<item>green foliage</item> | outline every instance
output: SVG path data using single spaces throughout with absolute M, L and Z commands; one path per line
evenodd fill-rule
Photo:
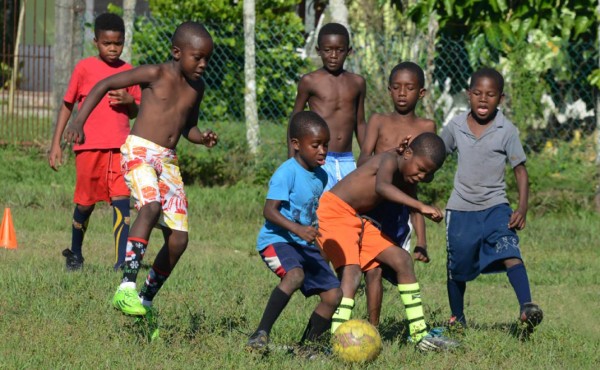
M 160 63 L 170 59 L 170 39 L 177 25 L 186 20 L 196 20 L 204 23 L 214 39 L 215 49 L 205 76 L 207 87 L 200 115 L 202 119 L 220 120 L 224 118 L 237 119 L 244 117 L 244 101 L 243 94 L 245 87 L 243 67 L 244 63 L 244 36 L 242 16 L 242 1 L 235 4 L 225 0 L 208 2 L 197 0 L 191 1 L 154 0 L 149 3 L 153 18 L 139 17 L 136 21 L 133 46 L 134 64 L 151 64 Z M 304 43 L 302 20 L 293 13 L 295 3 L 291 1 L 272 0 L 258 2 L 256 12 L 256 81 L 259 118 L 285 118 L 290 112 L 290 102 L 294 99 L 296 82 L 299 78 L 298 71 L 303 69 L 308 62 L 298 55 L 296 48 Z

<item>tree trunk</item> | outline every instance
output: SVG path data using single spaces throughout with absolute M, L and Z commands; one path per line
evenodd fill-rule
M 14 106 L 15 94 L 17 87 L 19 72 L 19 52 L 21 41 L 22 31 L 24 26 L 23 21 L 25 13 L 26 1 L 27 0 L 23 0 L 20 8 L 18 21 L 17 28 L 17 33 L 15 38 L 15 42 L 13 60 L 13 65 L 9 89 L 8 112 L 11 116 L 14 112 Z
M 596 165 L 599 176 L 600 174 L 600 94 L 598 93 L 598 89 L 596 89 Z M 596 185 L 596 195 L 594 199 L 596 206 L 596 211 L 600 213 L 600 183 Z M 600 25 L 597 26 L 596 32 L 597 34 L 596 41 L 598 44 L 598 48 L 600 48 Z M 598 5 L 596 9 L 596 14 L 600 14 L 600 0 L 598 0 Z M 598 57 L 598 68 L 600 68 L 600 54 Z
M 136 0 L 123 0 L 123 17 L 125 28 L 125 36 L 123 52 L 122 51 L 121 59 L 129 63 L 133 62 L 132 61 L 132 57 L 131 48 L 133 33 L 134 21 L 135 14 Z
M 339 23 L 345 26 L 348 30 L 350 32 L 348 17 L 348 9 L 346 5 L 344 0 L 329 0 L 329 8 L 332 22 Z
M 259 131 L 257 109 L 256 86 L 255 45 L 255 0 L 244 0 L 243 7 L 244 38 L 245 48 L 245 63 L 244 67 L 245 83 L 244 101 L 245 105 L 246 135 L 249 149 L 251 154 L 255 156 L 258 152 L 259 138 Z

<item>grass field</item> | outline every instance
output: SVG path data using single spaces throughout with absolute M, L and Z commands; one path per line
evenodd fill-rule
M 325 356 L 313 361 L 305 361 L 278 351 L 263 359 L 243 351 L 247 335 L 253 331 L 277 279 L 263 264 L 254 249 L 255 237 L 262 222 L 261 213 L 266 187 L 243 185 L 227 188 L 188 187 L 191 232 L 188 250 L 154 302 L 159 311 L 161 340 L 148 342 L 141 327 L 111 308 L 110 301 L 121 277 L 112 271 L 111 211 L 107 205 L 99 205 L 92 217 L 84 245 L 85 269 L 80 273 L 66 273 L 60 252 L 69 245 L 74 171 L 72 163 L 53 173 L 38 151 L 0 148 L 0 206 L 11 208 L 19 244 L 18 250 L 0 250 L 0 368 L 82 368 L 235 369 L 269 368 L 286 369 L 338 369 L 346 366 Z M 546 312 L 544 321 L 529 342 L 521 342 L 511 332 L 518 313 L 516 299 L 505 275 L 484 276 L 467 286 L 466 313 L 472 325 L 460 339 L 463 347 L 455 353 L 421 354 L 406 342 L 403 309 L 396 291 L 386 284 L 380 330 L 384 339 L 384 351 L 374 363 L 353 368 L 387 369 L 398 368 L 456 369 L 600 369 L 600 250 L 598 246 L 599 215 L 589 213 L 566 214 L 547 213 L 538 218 L 531 212 L 526 230 L 520 234 L 534 298 Z M 438 325 L 449 317 L 445 287 L 445 246 L 443 225 L 427 224 L 432 264 L 417 266 L 416 271 L 422 286 L 427 317 Z M 306 299 L 296 294 L 274 327 L 271 340 L 276 344 L 292 344 L 299 339 L 317 298 Z M 145 261 L 150 264 L 162 242 L 159 232 L 153 234 Z M 355 317 L 366 317 L 365 301 L 363 294 L 357 298 Z M 139 285 L 147 272 L 143 269 L 138 280 Z

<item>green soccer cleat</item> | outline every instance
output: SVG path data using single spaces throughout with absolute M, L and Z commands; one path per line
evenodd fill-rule
M 117 309 L 128 315 L 139 316 L 143 316 L 147 314 L 147 311 L 140 301 L 136 289 L 129 287 L 119 287 L 114 296 L 112 302 L 113 306 Z

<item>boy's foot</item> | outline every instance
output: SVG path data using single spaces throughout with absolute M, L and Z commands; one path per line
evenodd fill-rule
M 528 332 L 532 332 L 534 328 L 542 322 L 543 318 L 543 311 L 537 304 L 529 302 L 524 304 L 523 309 L 520 316 L 520 320 L 523 325 Z
M 119 287 L 114 296 L 112 302 L 113 306 L 117 309 L 128 315 L 143 316 L 147 314 L 147 310 L 142 304 L 135 288 L 129 287 Z
M 447 327 L 450 332 L 459 333 L 457 334 L 462 334 L 466 328 L 466 321 L 457 319 L 457 317 L 455 316 L 451 316 L 449 320 L 448 319 Z
M 293 353 L 297 357 L 307 360 L 313 360 L 317 358 L 320 354 L 328 354 L 328 352 L 321 349 L 314 345 L 299 345 L 299 346 L 295 348 Z
M 62 251 L 62 255 L 66 258 L 66 269 L 69 271 L 75 271 L 83 269 L 84 259 L 82 256 L 75 254 L 69 249 L 66 249 Z
M 269 340 L 268 335 L 265 330 L 259 330 L 253 334 L 248 340 L 246 346 L 246 350 L 254 352 L 263 353 L 267 352 L 268 348 L 268 344 Z
M 443 329 L 441 328 L 434 328 L 429 331 L 427 335 L 426 335 L 416 344 L 416 348 L 422 351 L 446 351 L 454 349 L 459 346 L 459 342 L 453 339 L 446 337 L 442 335 Z

